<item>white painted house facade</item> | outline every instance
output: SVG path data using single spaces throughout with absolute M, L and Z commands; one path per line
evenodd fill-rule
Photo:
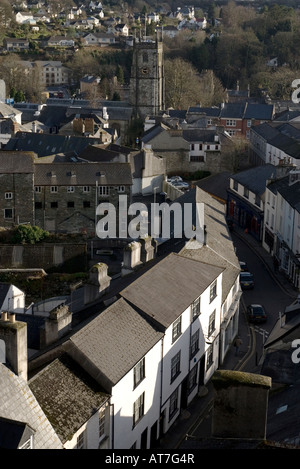
M 218 359 L 223 268 L 205 264 L 181 255 L 171 254 L 124 290 L 121 294 L 125 299 L 162 327 L 164 332 L 161 342 L 161 360 L 157 377 L 161 384 L 157 387 L 161 390 L 160 405 L 160 436 L 167 432 L 178 417 L 181 411 L 188 406 L 199 390 L 201 386 L 205 385 L 218 366 Z M 169 288 L 165 288 L 168 282 Z
M 1 311 L 8 311 L 16 313 L 23 313 L 25 309 L 25 293 L 18 288 L 12 284 L 0 283 L 0 303 Z
M 263 247 L 273 255 L 279 269 L 284 272 L 291 282 L 296 288 L 300 288 L 300 170 L 292 170 L 288 176 L 281 178 L 270 183 L 266 188 L 266 203 L 264 228 Z

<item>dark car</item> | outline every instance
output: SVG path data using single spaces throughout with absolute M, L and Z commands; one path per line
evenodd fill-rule
M 239 261 L 240 267 L 242 272 L 244 272 L 248 271 L 248 268 L 246 262 L 242 261 Z
M 258 304 L 252 304 L 247 307 L 248 318 L 250 322 L 255 322 L 257 323 L 264 322 L 267 320 L 267 316 L 265 310 L 263 306 Z
M 250 289 L 254 288 L 254 279 L 253 274 L 252 274 L 249 272 L 241 272 L 240 275 L 240 284 L 242 289 Z

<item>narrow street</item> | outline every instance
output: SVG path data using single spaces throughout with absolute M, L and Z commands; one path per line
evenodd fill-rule
M 253 290 L 245 290 L 242 295 L 240 313 L 240 332 L 245 340 L 241 347 L 239 361 L 231 362 L 230 359 L 225 360 L 224 368 L 229 368 L 233 362 L 232 369 L 237 371 L 241 371 L 253 373 L 259 373 L 259 361 L 262 355 L 263 342 L 272 329 L 279 316 L 279 312 L 284 312 L 286 306 L 290 305 L 293 300 L 290 291 L 286 291 L 278 282 L 270 272 L 258 253 L 246 243 L 244 239 L 233 232 L 232 237 L 239 260 L 246 262 L 250 272 L 254 274 L 255 285 Z M 213 402 L 211 401 L 205 412 L 198 417 L 190 428 L 188 433 L 191 437 L 202 438 L 210 436 L 211 429 Z M 259 325 L 250 325 L 246 316 L 246 306 L 253 303 L 262 304 L 266 309 L 268 317 L 267 322 Z

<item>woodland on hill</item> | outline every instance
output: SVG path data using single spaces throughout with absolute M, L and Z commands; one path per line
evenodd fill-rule
M 224 89 L 233 89 L 239 84 L 240 89 L 250 88 L 252 96 L 260 95 L 262 90 L 267 90 L 271 99 L 289 99 L 291 94 L 291 85 L 294 79 L 300 78 L 300 11 L 293 1 L 283 3 L 263 2 L 236 2 L 232 0 L 220 2 L 203 1 L 197 0 L 191 4 L 195 10 L 195 18 L 206 17 L 208 22 L 206 29 L 202 30 L 196 29 L 188 24 L 181 28 L 173 39 L 164 34 L 164 45 L 167 106 L 181 108 L 201 102 L 202 105 L 213 105 L 221 102 L 224 95 Z M 25 80 L 20 60 L 59 60 L 72 70 L 72 76 L 78 86 L 80 78 L 86 74 L 101 76 L 99 96 L 123 98 L 122 94 L 117 96 L 112 82 L 117 76 L 117 82 L 121 87 L 129 83 L 132 49 L 119 44 L 109 48 L 87 49 L 82 45 L 82 35 L 75 32 L 62 21 L 56 21 L 50 26 L 41 23 L 39 33 L 33 33 L 27 25 L 17 25 L 13 19 L 14 4 L 7 0 L 0 0 L 0 10 L 1 36 L 20 37 L 28 37 L 30 44 L 30 50 L 19 54 L 0 54 L 0 78 L 4 78 L 9 91 L 19 92 L 27 101 L 37 101 L 39 97 L 37 82 L 32 76 Z M 131 35 L 145 29 L 140 21 L 133 18 L 133 12 L 148 13 L 158 9 L 160 16 L 159 26 L 178 25 L 178 20 L 170 17 L 167 13 L 183 5 L 180 1 L 159 4 L 153 0 L 128 0 L 127 2 L 115 1 L 103 1 L 103 7 L 106 14 L 118 18 L 129 26 Z M 42 40 L 54 34 L 74 37 L 77 46 L 75 50 L 49 50 L 42 47 Z M 156 32 L 153 24 L 147 26 L 146 34 L 150 37 Z M 271 66 L 267 63 L 276 56 L 278 66 Z M 47 2 L 57 8 L 59 0 Z M 68 6 L 77 5 L 72 0 L 68 0 Z M 105 31 L 104 20 L 100 25 L 100 30 Z

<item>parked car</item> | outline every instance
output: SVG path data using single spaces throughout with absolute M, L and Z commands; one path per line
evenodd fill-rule
M 172 185 L 173 186 L 181 190 L 184 189 L 189 189 L 189 184 L 185 182 L 181 181 L 183 182 L 173 182 Z
M 239 261 L 240 267 L 242 272 L 247 272 L 248 270 L 248 268 L 246 262 L 242 261 Z
M 265 310 L 263 306 L 259 304 L 252 304 L 247 307 L 248 318 L 250 322 L 257 322 L 255 323 L 265 322 L 267 319 L 267 315 Z
M 168 177 L 167 181 L 172 184 L 172 183 L 177 182 L 181 182 L 183 181 L 181 177 L 179 176 L 173 176 L 169 178 Z
M 242 289 L 250 289 L 254 288 L 254 278 L 252 273 L 248 272 L 241 272 L 240 275 L 240 284 Z

